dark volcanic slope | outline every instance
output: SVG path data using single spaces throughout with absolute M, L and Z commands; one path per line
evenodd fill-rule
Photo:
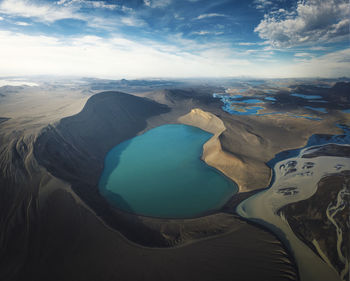
M 76 178 L 81 178 L 81 172 L 84 178 L 89 174 L 87 182 L 90 182 L 89 178 L 94 178 L 96 169 L 100 172 L 105 154 L 114 146 L 119 143 L 136 135 L 137 133 L 146 128 L 146 118 L 170 111 L 167 107 L 150 100 L 118 92 L 104 92 L 93 96 L 89 99 L 81 112 L 73 116 L 62 119 L 56 127 L 48 127 L 47 130 L 40 135 L 35 145 L 35 155 L 39 162 L 54 173 L 69 181 Z M 86 171 L 87 166 L 91 169 Z
M 110 206 L 98 192 L 98 181 L 103 168 L 104 157 L 111 148 L 121 142 L 134 136 L 147 127 L 146 119 L 152 116 L 168 112 L 169 108 L 153 101 L 118 92 L 103 92 L 90 98 L 81 112 L 73 116 L 62 119 L 56 127 L 50 126 L 38 137 L 34 147 L 34 153 L 37 161 L 55 176 L 72 184 L 72 189 L 100 216 L 108 223 L 132 239 L 140 243 L 147 241 L 151 244 L 154 239 L 161 240 L 158 236 L 154 238 L 152 232 L 148 235 L 148 230 L 144 229 L 143 236 L 138 236 L 136 227 L 143 227 L 136 222 L 130 223 L 116 216 Z
M 149 281 L 227 281 L 231 280 L 244 281 L 289 281 L 297 279 L 295 270 L 281 244 L 272 235 L 265 231 L 241 221 L 237 225 L 236 229 L 226 235 L 212 239 L 202 241 L 183 247 L 169 249 L 145 248 L 128 243 L 116 233 L 108 229 L 90 212 L 85 208 L 76 203 L 70 194 L 61 190 L 56 190 L 48 199 L 42 207 L 40 231 L 37 235 L 36 243 L 32 243 L 25 267 L 20 272 L 20 281 L 115 281 L 136 281 L 140 280 Z

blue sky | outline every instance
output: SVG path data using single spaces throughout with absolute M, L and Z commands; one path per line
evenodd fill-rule
M 44 74 L 90 76 L 109 78 L 186 77 L 226 77 L 241 76 L 272 77 L 329 77 L 350 76 L 350 46 L 349 19 L 350 9 L 348 0 L 306 0 L 302 1 L 274 0 L 231 1 L 219 0 L 109 0 L 103 1 L 61 0 L 57 1 L 47 0 L 0 0 L 0 76 Z

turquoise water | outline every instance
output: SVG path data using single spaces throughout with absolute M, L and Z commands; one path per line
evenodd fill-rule
M 305 99 L 322 99 L 322 96 L 316 95 L 306 95 L 294 93 L 292 93 L 291 96 L 299 97 Z
M 260 112 L 258 111 L 264 109 L 263 107 L 259 106 L 232 106 L 231 104 L 226 106 L 222 108 L 227 112 L 231 114 L 240 115 L 262 115 L 257 112 Z
M 258 100 L 260 104 L 265 103 L 257 99 L 251 99 L 239 101 L 236 101 L 237 96 L 242 97 L 241 95 L 232 96 L 225 94 L 220 94 L 216 93 L 212 95 L 215 98 L 219 98 L 223 104 L 222 109 L 227 112 L 234 115 L 243 115 L 262 116 L 282 114 L 292 117 L 297 118 L 302 118 L 315 121 L 323 120 L 317 116 L 297 115 L 287 112 L 280 112 L 260 113 L 259 111 L 265 108 L 261 106 L 251 106 L 247 104 L 252 103 L 256 104 Z M 266 100 L 272 101 L 277 99 L 270 97 L 265 97 L 265 101 Z M 321 108 L 317 108 L 319 112 Z M 299 95 L 297 94 L 291 94 L 294 95 Z
M 313 110 L 319 112 L 324 113 L 328 113 L 326 109 L 325 108 L 315 107 L 308 106 L 304 106 L 305 108 Z
M 253 104 L 260 103 L 264 103 L 264 102 L 258 99 L 244 99 L 246 100 L 236 101 L 234 102 L 237 103 L 242 103 Z
M 113 148 L 107 155 L 105 159 L 105 167 L 99 182 L 100 193 L 114 206 L 125 211 L 147 216 L 171 218 L 188 218 L 198 216 L 220 208 L 237 190 L 237 185 L 232 181 L 200 160 L 204 144 L 213 135 L 193 126 L 175 124 L 177 125 L 165 125 L 158 127 L 124 142 Z

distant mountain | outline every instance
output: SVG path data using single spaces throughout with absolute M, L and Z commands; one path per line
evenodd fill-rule
M 163 80 L 129 80 L 125 79 L 117 80 L 99 79 L 93 78 L 83 78 L 83 81 L 85 81 L 89 83 L 92 90 L 109 90 L 113 88 L 118 88 L 118 89 L 122 88 L 139 87 L 147 87 L 151 88 L 155 87 L 159 88 L 160 87 L 172 87 L 183 84 L 183 83 L 179 81 Z

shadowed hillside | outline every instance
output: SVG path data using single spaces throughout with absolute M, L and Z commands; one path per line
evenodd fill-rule
M 144 230 L 141 237 L 134 227 L 142 227 L 135 221 L 128 222 L 116 217 L 108 204 L 98 191 L 98 181 L 103 168 L 104 157 L 111 148 L 121 142 L 134 136 L 147 127 L 146 119 L 152 116 L 168 112 L 168 107 L 147 99 L 118 92 L 103 92 L 90 98 L 81 112 L 73 116 L 62 119 L 56 127 L 48 126 L 37 139 L 34 149 L 35 156 L 39 164 L 43 166 L 53 175 L 70 183 L 74 191 L 100 216 L 113 227 L 121 230 L 132 239 L 140 243 L 153 243 L 153 232 L 147 235 L 148 231 Z M 162 240 L 157 234 L 157 241 Z

